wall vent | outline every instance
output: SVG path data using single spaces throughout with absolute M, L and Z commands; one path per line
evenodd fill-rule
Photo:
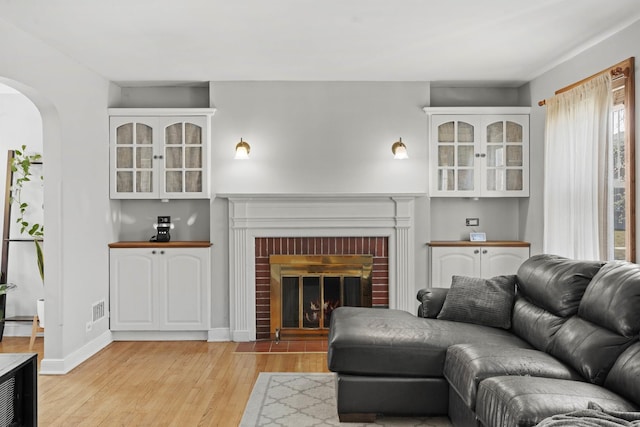
M 92 322 L 94 323 L 101 319 L 105 317 L 105 302 L 106 301 L 102 300 L 98 302 L 93 304 L 92 309 Z

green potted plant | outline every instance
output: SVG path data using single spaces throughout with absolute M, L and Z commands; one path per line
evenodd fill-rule
M 26 145 L 22 145 L 21 150 L 14 150 L 14 156 L 11 164 L 11 168 L 15 178 L 12 188 L 12 192 L 10 202 L 18 205 L 19 213 L 16 222 L 19 226 L 21 235 L 26 231 L 28 235 L 32 237 L 36 248 L 37 261 L 40 277 L 44 283 L 44 258 L 41 243 L 44 237 L 44 225 L 36 222 L 30 223 L 26 216 L 31 206 L 27 202 L 22 200 L 22 191 L 26 182 L 31 182 L 34 177 L 32 173 L 31 168 L 34 163 L 41 162 L 42 157 L 41 154 L 26 154 Z M 43 176 L 41 174 L 38 179 L 43 180 Z

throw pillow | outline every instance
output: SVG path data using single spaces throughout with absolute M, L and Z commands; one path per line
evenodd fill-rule
M 453 276 L 452 283 L 441 310 L 437 317 L 439 319 L 478 324 L 488 326 L 509 329 L 511 325 L 511 315 L 515 297 L 515 288 L 517 276 L 512 275 L 497 276 L 490 279 L 486 279 L 461 276 Z

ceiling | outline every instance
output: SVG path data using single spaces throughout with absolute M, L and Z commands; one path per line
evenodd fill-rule
M 202 82 L 227 80 L 480 82 L 514 86 L 529 81 L 543 72 L 640 19 L 640 2 L 636 0 L 258 0 L 117 0 L 99 1 L 77 0 L 0 0 L 0 18 L 31 34 L 108 79 L 123 85 Z

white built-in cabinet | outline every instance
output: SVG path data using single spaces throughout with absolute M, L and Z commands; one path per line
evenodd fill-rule
M 110 198 L 115 199 L 177 199 L 210 198 L 210 165 L 209 152 L 211 119 L 215 109 L 128 109 L 113 108 L 109 110 L 110 140 Z
M 451 108 L 424 108 L 429 117 L 429 145 L 430 197 L 529 197 L 529 107 L 485 107 L 479 108 Z
M 211 285 L 210 248 L 208 242 L 187 242 L 187 245 L 200 247 L 165 247 L 161 246 L 133 247 L 133 243 L 125 242 L 110 245 L 110 330 L 115 331 L 207 331 L 210 325 L 210 301 Z
M 430 267 L 431 287 L 450 287 L 453 275 L 488 278 L 500 275 L 516 274 L 518 269 L 523 262 L 529 258 L 530 252 L 529 244 L 525 242 L 512 242 L 486 242 L 482 243 L 460 242 L 430 242 Z

